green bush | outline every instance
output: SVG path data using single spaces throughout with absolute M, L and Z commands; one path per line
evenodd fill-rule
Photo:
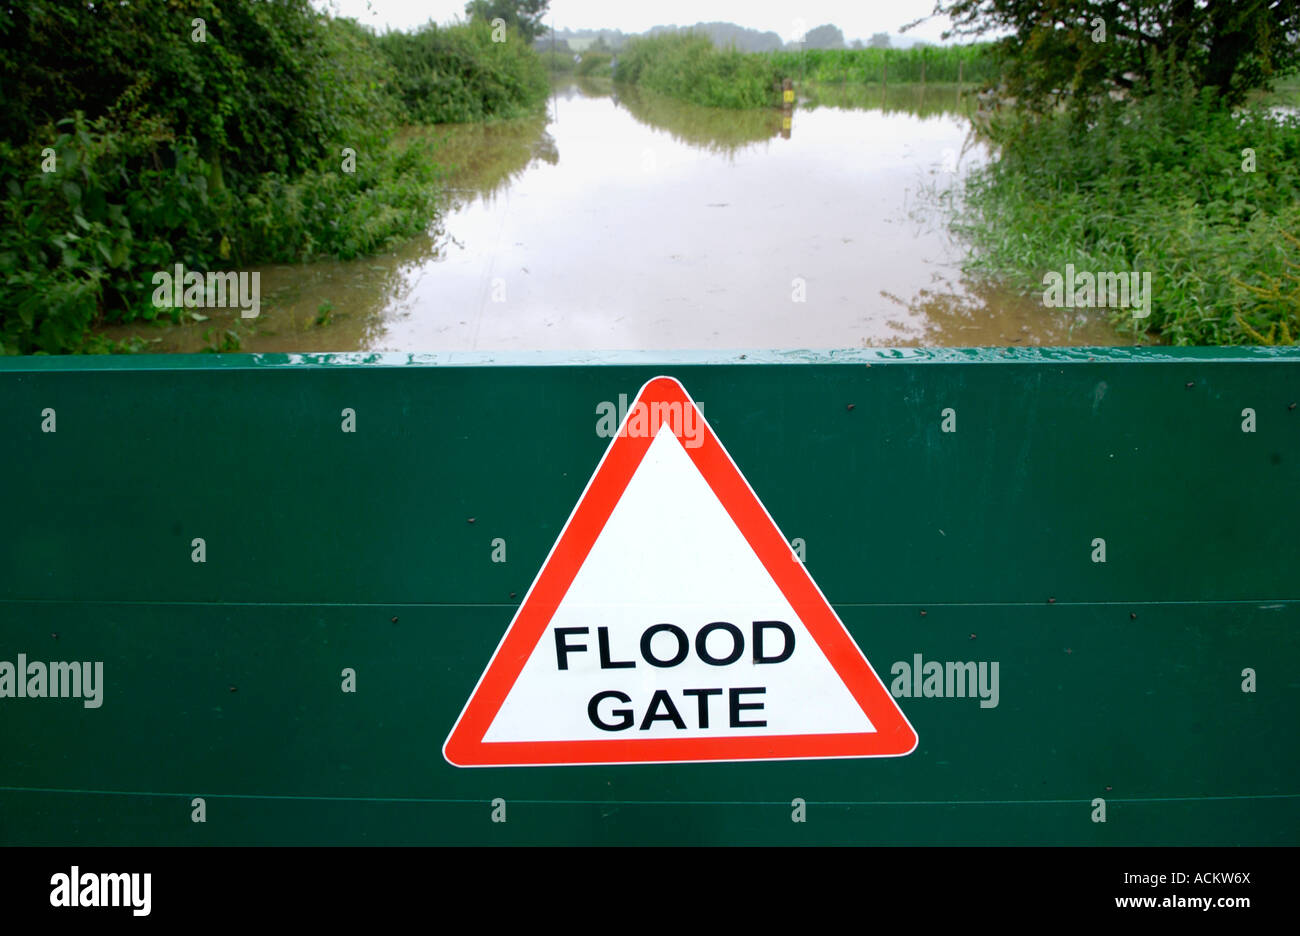
M 631 83 L 668 96 L 706 106 L 732 108 L 766 107 L 780 104 L 780 93 L 773 87 L 779 76 L 769 57 L 740 52 L 733 49 L 719 50 L 706 35 L 686 32 L 630 40 L 620 53 L 614 76 L 616 81 Z
M 545 100 L 549 89 L 544 62 L 516 32 L 508 32 L 506 42 L 492 42 L 493 26 L 478 20 L 445 28 L 430 24 L 413 33 L 389 32 L 377 38 L 377 47 L 394 71 L 396 89 L 409 123 L 452 123 L 521 116 Z
M 1291 235 L 1300 228 L 1300 116 L 1277 117 L 1260 108 L 1235 111 L 1222 107 L 1211 92 L 1196 93 L 1185 87 L 1170 87 L 1146 98 L 1105 104 L 1093 120 L 1081 121 L 1065 113 L 1039 119 L 1013 118 L 990 129 L 1001 150 L 997 160 L 967 178 L 965 215 L 959 225 L 977 248 L 973 268 L 1041 295 L 1043 275 L 1072 263 L 1078 271 L 1151 271 L 1154 294 L 1150 318 L 1132 319 L 1131 312 L 1115 311 L 1115 323 L 1151 332 L 1174 344 L 1232 344 L 1300 337 L 1300 296 L 1287 276 L 1300 270 L 1300 249 Z M 1246 148 L 1254 151 L 1255 172 L 1243 171 Z
M 6 53 L 0 58 L 4 92 L 0 97 L 0 137 L 16 145 L 50 135 L 52 125 L 80 110 L 93 121 L 103 118 L 111 129 L 129 133 L 140 127 L 161 127 L 172 140 L 192 139 L 203 158 L 217 169 L 213 182 L 237 182 L 240 177 L 270 171 L 292 174 L 312 167 L 338 139 L 355 146 L 394 115 L 387 64 L 368 47 L 374 38 L 351 21 L 324 18 L 305 0 L 219 2 L 215 0 L 141 0 L 130 3 L 68 3 L 57 0 L 34 0 L 0 9 L 0 33 Z M 206 21 L 204 41 L 194 41 L 196 17 Z
M 583 53 L 575 70 L 577 75 L 586 77 L 594 75 L 609 76 L 611 69 L 612 55 L 608 53 L 592 52 Z
M 507 43 L 491 43 L 489 24 L 477 24 L 378 38 L 354 22 L 321 15 L 305 0 L 139 0 L 130 4 L 94 4 L 33 0 L 29 4 L 0 6 L 0 34 L 7 54 L 0 57 L 0 272 L 0 353 L 102 350 L 89 331 L 96 323 L 182 316 L 185 310 L 154 308 L 152 275 L 178 264 L 203 272 L 330 255 L 345 258 L 371 253 L 424 230 L 437 218 L 440 173 L 431 142 L 418 135 L 395 144 L 396 126 L 406 120 L 475 120 L 509 115 L 546 97 L 546 77 L 537 56 L 514 34 Z M 206 20 L 206 41 L 195 41 L 193 18 Z M 429 78 L 430 96 L 419 97 L 416 72 Z M 356 171 L 344 171 L 344 151 L 350 151 Z
M 425 141 L 413 139 L 402 145 L 392 144 L 358 158 L 355 174 L 342 172 L 337 165 L 310 170 L 292 178 L 268 173 L 245 195 L 234 226 L 246 242 L 256 244 L 260 261 L 283 262 L 329 256 L 345 259 L 376 253 L 427 229 L 437 214 L 444 171 L 435 160 L 435 148 Z
M 539 52 L 539 57 L 544 67 L 548 72 L 557 73 L 571 73 L 575 71 L 574 53 L 556 50 L 544 49 Z
M 326 254 L 347 258 L 378 250 L 426 228 L 437 211 L 438 169 L 426 143 L 359 150 L 356 173 L 344 173 L 338 160 L 290 177 L 277 173 L 259 173 L 241 192 L 209 185 L 213 167 L 199 156 L 192 140 L 161 147 L 145 136 L 112 131 L 77 114 L 65 122 L 50 147 L 60 171 L 41 172 L 42 147 L 0 144 L 0 354 L 94 350 L 86 332 L 94 322 L 151 319 L 162 313 L 178 321 L 184 309 L 158 310 L 152 303 L 152 275 L 181 262 L 188 270 L 228 270 L 248 262 L 288 261 Z

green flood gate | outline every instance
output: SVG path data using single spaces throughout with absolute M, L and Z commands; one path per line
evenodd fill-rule
M 0 360 L 0 488 L 6 495 L 0 550 L 0 842 L 54 844 L 184 843 L 1295 844 L 1300 840 L 1300 549 L 1300 352 L 1274 349 L 996 350 L 519 355 L 254 355 Z M 605 497 L 592 472 L 621 470 L 610 436 L 645 384 L 662 375 L 681 383 L 763 508 L 723 506 L 769 527 L 798 569 L 764 560 L 767 572 L 829 602 L 828 623 L 808 626 L 827 655 L 834 623 L 878 673 L 879 705 L 896 706 L 915 733 L 915 749 L 898 756 L 750 759 L 754 754 L 713 762 L 454 767 L 442 749 L 492 660 L 527 682 L 528 646 L 501 642 L 549 556 L 573 564 L 575 549 L 555 545 L 580 499 Z M 626 642 L 618 630 L 622 589 L 662 589 L 668 626 L 734 572 L 692 521 L 640 542 L 655 509 L 580 521 L 621 544 L 583 572 L 586 624 L 541 636 L 536 659 L 600 665 L 619 694 L 602 696 L 577 718 L 605 721 L 612 745 L 676 730 L 710 699 L 648 702 L 646 692 L 671 676 L 670 644 Z M 689 645 L 681 649 L 719 672 L 714 725 L 821 712 L 817 685 L 801 709 L 782 709 L 780 694 L 725 696 L 725 643 Z M 769 583 L 756 580 L 738 599 L 735 659 L 755 673 L 778 673 L 780 620 L 762 629 L 748 605 Z M 542 682 L 513 711 L 524 731 L 554 699 Z M 674 583 L 649 570 L 683 555 L 703 556 Z

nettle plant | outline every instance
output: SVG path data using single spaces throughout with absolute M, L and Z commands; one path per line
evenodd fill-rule
M 208 182 L 209 168 L 192 145 L 168 140 L 157 127 L 117 133 L 78 114 L 59 122 L 59 131 L 48 147 L 0 145 L 0 294 L 0 349 L 10 354 L 80 349 L 86 329 L 99 317 L 123 320 L 154 316 L 145 272 L 176 261 L 204 267 L 221 261 L 222 200 L 211 198 Z M 52 162 L 58 169 L 50 173 L 35 167 Z

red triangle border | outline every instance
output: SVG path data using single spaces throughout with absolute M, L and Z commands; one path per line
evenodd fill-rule
M 453 765 L 464 767 L 627 764 L 905 756 L 915 750 L 918 740 L 914 729 L 773 521 L 680 382 L 662 375 L 645 383 L 594 473 L 443 746 L 444 758 Z M 652 442 L 652 437 L 626 434 L 628 420 L 639 404 L 676 403 L 692 409 L 702 437 L 698 447 L 683 447 L 844 684 L 875 727 L 875 732 L 711 738 L 613 738 L 596 740 L 484 742 L 484 736 L 587 557 Z

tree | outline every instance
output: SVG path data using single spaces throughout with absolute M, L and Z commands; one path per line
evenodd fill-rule
M 936 0 L 935 14 L 948 16 L 954 24 L 944 37 L 1011 32 L 994 43 L 1008 91 L 1034 109 L 1046 109 L 1063 100 L 1078 107 L 1119 89 L 1141 94 L 1151 90 L 1159 74 L 1187 76 L 1199 88 L 1213 89 L 1227 106 L 1239 103 L 1251 89 L 1263 86 L 1300 65 L 1300 5 L 1293 0 L 1218 0 L 1210 3 L 1188 0 Z
M 872 35 L 868 43 L 870 48 L 881 49 L 887 49 L 891 47 L 891 41 L 889 33 L 877 33 Z
M 844 35 L 839 28 L 831 24 L 825 24 L 809 30 L 804 39 L 803 47 L 810 49 L 845 49 Z
M 782 45 L 781 38 L 774 32 L 764 33 L 728 22 L 697 23 L 690 30 L 707 34 L 718 48 L 723 49 L 733 46 L 741 51 L 752 52 L 771 51 L 780 49 Z
M 480 19 L 490 22 L 495 19 L 501 19 L 509 26 L 517 29 L 528 42 L 532 42 L 546 31 L 544 20 L 549 4 L 549 0 L 470 0 L 465 7 L 466 14 L 472 19 Z

